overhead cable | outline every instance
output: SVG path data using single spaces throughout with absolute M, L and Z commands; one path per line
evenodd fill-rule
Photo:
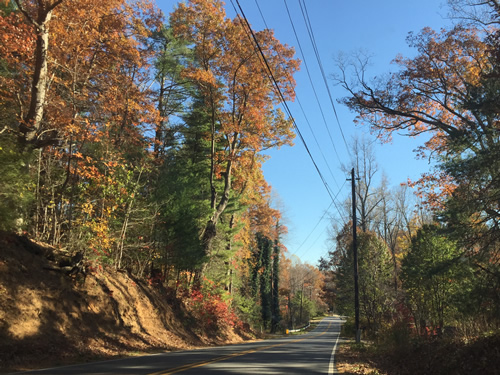
M 257 39 L 253 30 L 250 25 L 246 16 L 238 0 L 235 0 L 241 13 L 241 15 L 246 24 L 254 42 L 258 49 L 266 67 L 269 75 L 275 87 L 283 105 L 291 121 L 296 132 L 303 144 L 314 166 L 332 201 L 335 201 L 330 188 L 312 155 L 308 146 L 292 114 L 271 69 L 268 62 L 266 57 Z M 234 6 L 233 0 L 231 2 Z
M 332 178 L 338 189 L 339 185 L 330 166 L 330 164 L 325 156 L 314 131 L 303 107 L 298 94 L 294 88 L 295 98 L 299 106 L 314 140 L 326 166 L 329 171 Z M 293 23 L 292 22 L 292 27 L 296 36 L 297 41 L 299 44 L 299 48 L 301 52 L 302 58 L 305 65 L 308 76 L 312 87 L 325 124 L 325 126 L 330 136 L 332 142 L 333 148 L 340 163 L 342 164 L 338 153 L 336 148 L 334 144 L 327 125 L 324 113 L 319 100 L 312 80 L 310 75 L 305 56 L 303 52 L 299 41 L 297 37 Z M 270 29 L 267 23 L 263 13 L 259 5 L 258 0 L 254 0 L 258 9 L 265 26 L 268 30 Z M 276 51 L 281 58 L 279 51 Z M 291 85 L 292 83 L 290 78 Z
M 291 25 L 300 51 L 303 59 L 306 70 L 307 75 L 311 85 L 316 100 L 318 104 L 323 121 L 335 153 L 340 163 L 341 161 L 331 133 L 329 128 L 327 122 L 323 109 L 319 100 L 317 92 L 311 76 L 309 68 L 307 62 L 306 56 L 303 50 L 292 18 L 287 4 L 286 0 L 284 2 Z
M 308 33 L 319 65 L 323 80 L 326 87 L 330 102 L 336 118 L 338 126 L 346 148 L 350 156 L 350 150 L 346 141 L 342 127 L 335 107 L 331 92 L 328 84 L 319 52 L 313 30 L 308 13 L 306 5 L 304 0 L 299 0 L 299 2 Z

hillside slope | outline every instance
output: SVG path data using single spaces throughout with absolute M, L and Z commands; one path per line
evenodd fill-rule
M 47 259 L 53 258 L 53 249 L 35 244 L 23 237 L 0 233 L 0 372 L 42 367 L 157 351 L 185 349 L 194 347 L 241 341 L 250 337 L 227 330 L 219 335 L 209 335 L 201 329 L 180 300 L 169 297 L 164 289 L 151 286 L 124 273 L 106 269 L 91 273 L 85 278 L 74 279 L 64 273 L 51 270 L 55 264 Z

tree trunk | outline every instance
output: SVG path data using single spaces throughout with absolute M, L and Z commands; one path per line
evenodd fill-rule
M 219 202 L 218 203 L 212 216 L 205 226 L 202 236 L 202 242 L 204 250 L 206 256 L 210 256 L 212 251 L 212 243 L 218 233 L 216 227 L 218 223 L 221 216 L 225 210 L 229 201 L 229 197 L 231 188 L 232 176 L 232 161 L 230 156 L 230 159 L 227 163 L 226 170 L 224 174 L 224 190 Z M 214 187 L 211 188 L 214 190 Z
M 154 153 L 154 158 L 158 159 L 160 151 L 160 145 L 162 141 L 163 137 L 164 123 L 164 107 L 165 109 L 164 100 L 165 94 L 164 81 L 165 79 L 163 73 L 160 78 L 160 88 L 158 102 L 158 109 L 159 113 L 162 118 L 159 120 L 155 130 Z
M 30 99 L 29 110 L 27 114 L 20 124 L 20 141 L 22 145 L 30 144 L 36 148 L 39 148 L 49 144 L 53 144 L 56 139 L 55 132 L 45 135 L 44 139 L 39 138 L 42 132 L 42 122 L 43 118 L 49 79 L 48 68 L 49 34 L 49 25 L 53 9 L 64 1 L 58 0 L 51 4 L 48 4 L 44 1 L 38 0 L 38 10 L 36 20 L 28 13 L 19 0 L 15 0 L 19 9 L 31 24 L 35 26 L 37 35 L 36 42 L 35 54 L 34 58 L 35 62 Z

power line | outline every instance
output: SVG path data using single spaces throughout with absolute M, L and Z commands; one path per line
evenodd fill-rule
M 309 68 L 307 62 L 306 56 L 302 48 L 302 46 L 298 37 L 294 23 L 289 10 L 286 0 L 284 0 L 285 7 L 287 11 L 288 17 L 290 21 L 295 38 L 303 59 L 306 70 L 307 75 L 311 85 L 316 101 L 318 104 L 323 121 L 333 147 L 335 153 L 340 163 L 341 161 L 337 149 L 334 143 L 333 138 L 329 129 L 323 109 L 319 100 L 317 92 L 311 76 Z
M 284 0 L 285 7 L 300 51 L 302 56 L 309 80 L 313 89 L 314 94 L 322 115 L 325 126 L 330 137 L 331 142 L 340 163 L 341 161 L 332 138 L 317 94 L 308 66 L 306 56 L 303 50 L 288 6 L 286 0 Z M 312 134 L 330 172 L 331 170 L 318 142 L 315 134 L 306 115 L 301 103 L 298 99 L 298 95 L 296 94 L 297 101 L 304 115 L 304 117 L 310 129 Z M 334 199 L 313 229 L 306 238 L 292 254 L 297 254 L 297 253 L 307 241 L 312 234 L 323 219 L 327 212 L 335 201 Z M 259 4 L 258 0 L 255 0 L 255 3 L 266 28 L 269 29 L 268 25 Z M 320 66 L 322 68 L 322 66 L 317 49 L 314 36 L 311 29 L 311 33 L 313 42 L 313 46 L 317 55 Z M 346 220 L 342 215 L 340 209 L 336 206 L 338 212 L 342 221 L 346 224 Z M 344 183 L 335 197 L 335 200 L 345 184 L 345 180 Z M 311 245 L 301 256 L 308 252 L 312 246 Z M 337 115 L 332 102 L 332 104 L 336 117 Z M 322 69 L 323 77 L 324 77 L 324 72 Z M 332 173 L 335 183 L 336 181 Z
M 346 140 L 344 134 L 333 100 L 323 67 L 320 56 L 313 30 L 308 13 L 306 5 L 304 0 L 299 0 L 299 4 L 301 8 L 302 14 L 305 21 L 309 36 L 314 49 L 316 58 L 318 62 L 323 80 L 330 100 L 331 105 L 335 115 L 340 132 L 347 150 L 350 156 L 350 151 Z
M 241 13 L 241 15 L 246 24 L 254 42 L 259 51 L 266 68 L 267 68 L 268 74 L 274 85 L 284 108 L 290 119 L 296 132 L 303 144 L 310 158 L 332 201 L 345 224 L 345 220 L 342 216 L 341 212 L 335 201 L 341 190 L 341 188 L 335 197 L 333 196 L 329 186 L 325 179 L 312 155 L 302 134 L 291 112 L 271 69 L 253 30 L 250 25 L 246 16 L 238 0 L 235 0 Z M 235 13 L 239 16 L 233 1 L 231 0 Z
M 297 253 L 307 241 L 309 238 L 314 232 L 324 218 L 330 208 L 333 204 L 333 202 L 330 203 L 330 204 L 323 214 L 314 227 L 310 232 L 299 246 L 291 255 L 297 255 Z
M 278 84 L 270 67 L 266 57 L 258 41 L 238 0 L 235 0 L 241 13 L 241 15 L 246 24 L 255 44 L 258 49 L 267 69 L 269 75 L 276 89 L 283 106 L 289 117 L 292 122 L 293 126 L 304 146 L 314 166 L 332 201 L 334 201 L 334 198 L 332 194 L 328 184 L 325 179 L 312 155 L 302 134 L 291 112 Z M 233 0 L 231 2 L 234 6 Z M 236 13 L 238 13 L 235 8 Z
M 304 240 L 299 246 L 292 254 L 297 254 L 297 253 L 307 241 L 312 234 L 313 233 L 324 218 L 328 212 L 328 211 L 335 203 L 335 201 L 332 201 L 321 217 L 316 224 L 309 234 L 308 234 Z M 341 192 L 346 183 L 346 181 L 344 181 L 343 185 L 340 187 L 336 195 L 335 194 L 335 198 L 336 200 L 338 196 Z M 340 215 L 341 218 L 344 222 L 345 225 L 347 222 L 344 217 Z
M 325 156 L 314 131 L 303 107 L 298 94 L 294 88 L 295 98 L 299 106 L 309 128 L 320 153 L 329 171 L 336 186 L 339 187 L 339 185 L 333 173 L 329 163 Z M 340 163 L 340 158 L 336 148 L 334 144 L 327 125 L 324 113 L 319 100 L 308 69 L 304 53 L 303 52 L 299 41 L 297 37 L 293 23 L 292 22 L 292 27 L 294 30 L 299 47 L 309 78 L 312 87 L 325 124 L 325 126 L 330 136 L 334 150 L 336 154 Z M 255 0 L 256 5 L 266 28 L 266 29 L 270 29 L 268 25 L 258 2 L 258 0 Z M 281 58 L 282 58 L 278 51 L 276 51 Z M 286 1 L 285 4 L 286 7 Z

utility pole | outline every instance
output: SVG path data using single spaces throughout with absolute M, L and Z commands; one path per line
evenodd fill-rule
M 355 328 L 356 342 L 360 343 L 361 332 L 359 325 L 359 293 L 358 270 L 357 241 L 356 212 L 356 208 L 355 173 L 353 167 L 351 172 L 352 192 L 352 209 L 353 231 L 353 252 L 354 274 L 355 310 Z

